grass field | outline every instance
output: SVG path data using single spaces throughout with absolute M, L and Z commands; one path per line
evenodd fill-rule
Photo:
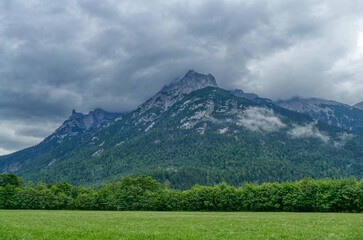
M 93 211 L 64 211 L 0 210 L 0 239 L 320 239 L 363 239 L 363 214 L 319 213 L 257 213 L 245 212 L 239 213 L 193 212 L 115 212 Z

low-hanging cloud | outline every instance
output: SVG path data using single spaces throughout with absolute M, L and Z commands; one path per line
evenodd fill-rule
M 354 138 L 354 135 L 349 133 L 344 132 L 338 136 L 338 139 L 333 142 L 335 147 L 339 148 L 344 146 L 347 142 Z
M 238 125 L 242 126 L 252 131 L 257 131 L 274 132 L 286 127 L 286 124 L 283 123 L 279 117 L 274 114 L 273 110 L 265 108 L 259 107 L 249 107 L 240 114 L 238 119 L 237 124 Z
M 310 123 L 300 126 L 302 125 L 294 125 L 292 129 L 291 129 L 286 133 L 293 138 L 316 138 L 327 144 L 331 144 L 335 147 L 338 148 L 342 147 L 349 141 L 353 138 L 354 138 L 354 135 L 349 133 L 344 132 L 340 133 L 334 138 L 333 138 L 322 132 L 316 127 L 317 123 L 316 121 Z
M 288 1 L 246 0 L 236 1 L 232 0 L 156 1 L 76 0 L 53 1 L 39 0 L 2 0 L 0 4 L 0 121 L 16 121 L 17 125 L 12 126 L 14 133 L 22 125 L 34 124 L 38 121 L 58 125 L 67 118 L 73 108 L 84 113 L 99 107 L 109 111 L 127 111 L 132 110 L 172 80 L 180 77 L 190 68 L 200 72 L 213 74 L 222 88 L 238 88 L 274 99 L 296 96 L 308 97 L 312 96 L 328 98 L 351 104 L 362 101 L 363 84 L 361 67 L 363 63 L 363 5 L 353 0 L 339 1 L 321 0 Z M 3 142 L 12 139 L 11 135 L 3 132 Z M 11 149 L 18 149 L 30 145 L 25 143 Z M 9 149 L 7 145 L 0 144 L 0 148 Z M 25 135 L 18 134 L 18 139 Z
M 330 141 L 330 137 L 321 132 L 320 131 L 316 126 L 317 122 L 312 122 L 302 126 L 300 125 L 294 125 L 294 127 L 290 130 L 288 132 L 289 135 L 294 138 L 317 138 L 324 142 L 324 143 L 328 143 Z

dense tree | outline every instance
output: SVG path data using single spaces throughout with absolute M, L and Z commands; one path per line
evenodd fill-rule
M 0 174 L 0 187 L 4 187 L 8 184 L 18 187 L 22 185 L 23 183 L 23 179 L 16 176 L 15 174 L 11 173 L 10 174 L 4 173 L 5 174 Z
M 277 182 L 294 181 L 309 177 L 316 179 L 327 178 L 346 178 L 353 176 L 361 180 L 363 165 L 363 135 L 346 132 L 341 129 L 317 122 L 313 129 L 330 139 L 327 143 L 321 140 L 318 133 L 311 136 L 292 137 L 291 132 L 298 126 L 314 125 L 314 121 L 306 115 L 280 108 L 270 103 L 264 103 L 260 106 L 246 99 L 236 97 L 227 91 L 221 89 L 205 88 L 191 93 L 161 114 L 157 109 L 149 109 L 138 117 L 132 117 L 139 111 L 123 116 L 120 120 L 111 122 L 109 126 L 63 141 L 61 145 L 52 146 L 52 150 L 46 154 L 37 155 L 37 151 L 27 151 L 0 157 L 0 165 L 18 163 L 23 163 L 24 159 L 34 159 L 27 164 L 23 164 L 16 173 L 25 179 L 37 182 L 41 181 L 54 184 L 65 180 L 73 185 L 94 186 L 98 187 L 107 182 L 119 180 L 126 176 L 136 177 L 143 173 L 171 188 L 185 190 L 189 189 L 195 185 L 212 186 L 225 182 L 238 188 L 244 182 Z M 241 110 L 268 107 L 286 126 L 276 131 L 253 130 L 241 125 Z M 183 126 L 186 121 L 194 126 L 190 129 Z M 209 113 L 198 120 L 194 118 L 205 112 Z M 158 120 L 150 120 L 155 113 Z M 59 186 L 68 195 L 65 188 Z M 343 136 L 350 136 L 343 140 Z
M 294 182 L 272 183 L 264 183 L 260 185 L 251 183 L 245 183 L 238 188 L 223 183 L 212 187 L 197 185 L 188 190 L 183 191 L 168 189 L 151 178 L 144 175 L 135 178 L 125 177 L 121 181 L 105 184 L 98 189 L 75 187 L 65 182 L 61 182 L 54 185 L 40 182 L 34 187 L 32 183 L 22 184 L 22 180 L 8 175 L 0 174 L 0 178 L 8 180 L 6 186 L 0 186 L 0 209 L 69 209 L 92 210 L 149 210 L 178 211 L 182 210 L 193 211 L 292 211 L 299 212 L 303 211 L 316 212 L 340 212 L 344 211 L 357 212 L 363 212 L 363 179 L 359 182 L 354 179 L 324 179 L 320 180 L 306 179 Z

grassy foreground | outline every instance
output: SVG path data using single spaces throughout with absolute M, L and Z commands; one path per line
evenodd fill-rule
M 77 211 L 7 210 L 0 210 L 0 239 L 363 239 L 363 214 L 333 213 L 286 213 L 222 212 L 153 212 Z

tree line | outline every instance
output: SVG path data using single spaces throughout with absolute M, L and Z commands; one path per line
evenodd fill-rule
M 174 211 L 277 211 L 300 212 L 363 212 L 363 180 L 359 181 L 353 178 L 349 179 L 324 179 L 316 180 L 306 178 L 302 180 L 293 182 L 255 184 L 251 183 L 246 183 L 237 188 L 223 183 L 212 187 L 196 185 L 189 189 L 184 191 L 169 189 L 151 178 L 143 175 L 135 178 L 125 177 L 120 181 L 105 184 L 98 188 L 75 187 L 66 182 L 61 182 L 53 185 L 40 182 L 35 185 L 31 182 L 24 183 L 23 179 L 13 174 L 0 174 L 0 209 L 63 209 L 86 210 L 141 210 Z

